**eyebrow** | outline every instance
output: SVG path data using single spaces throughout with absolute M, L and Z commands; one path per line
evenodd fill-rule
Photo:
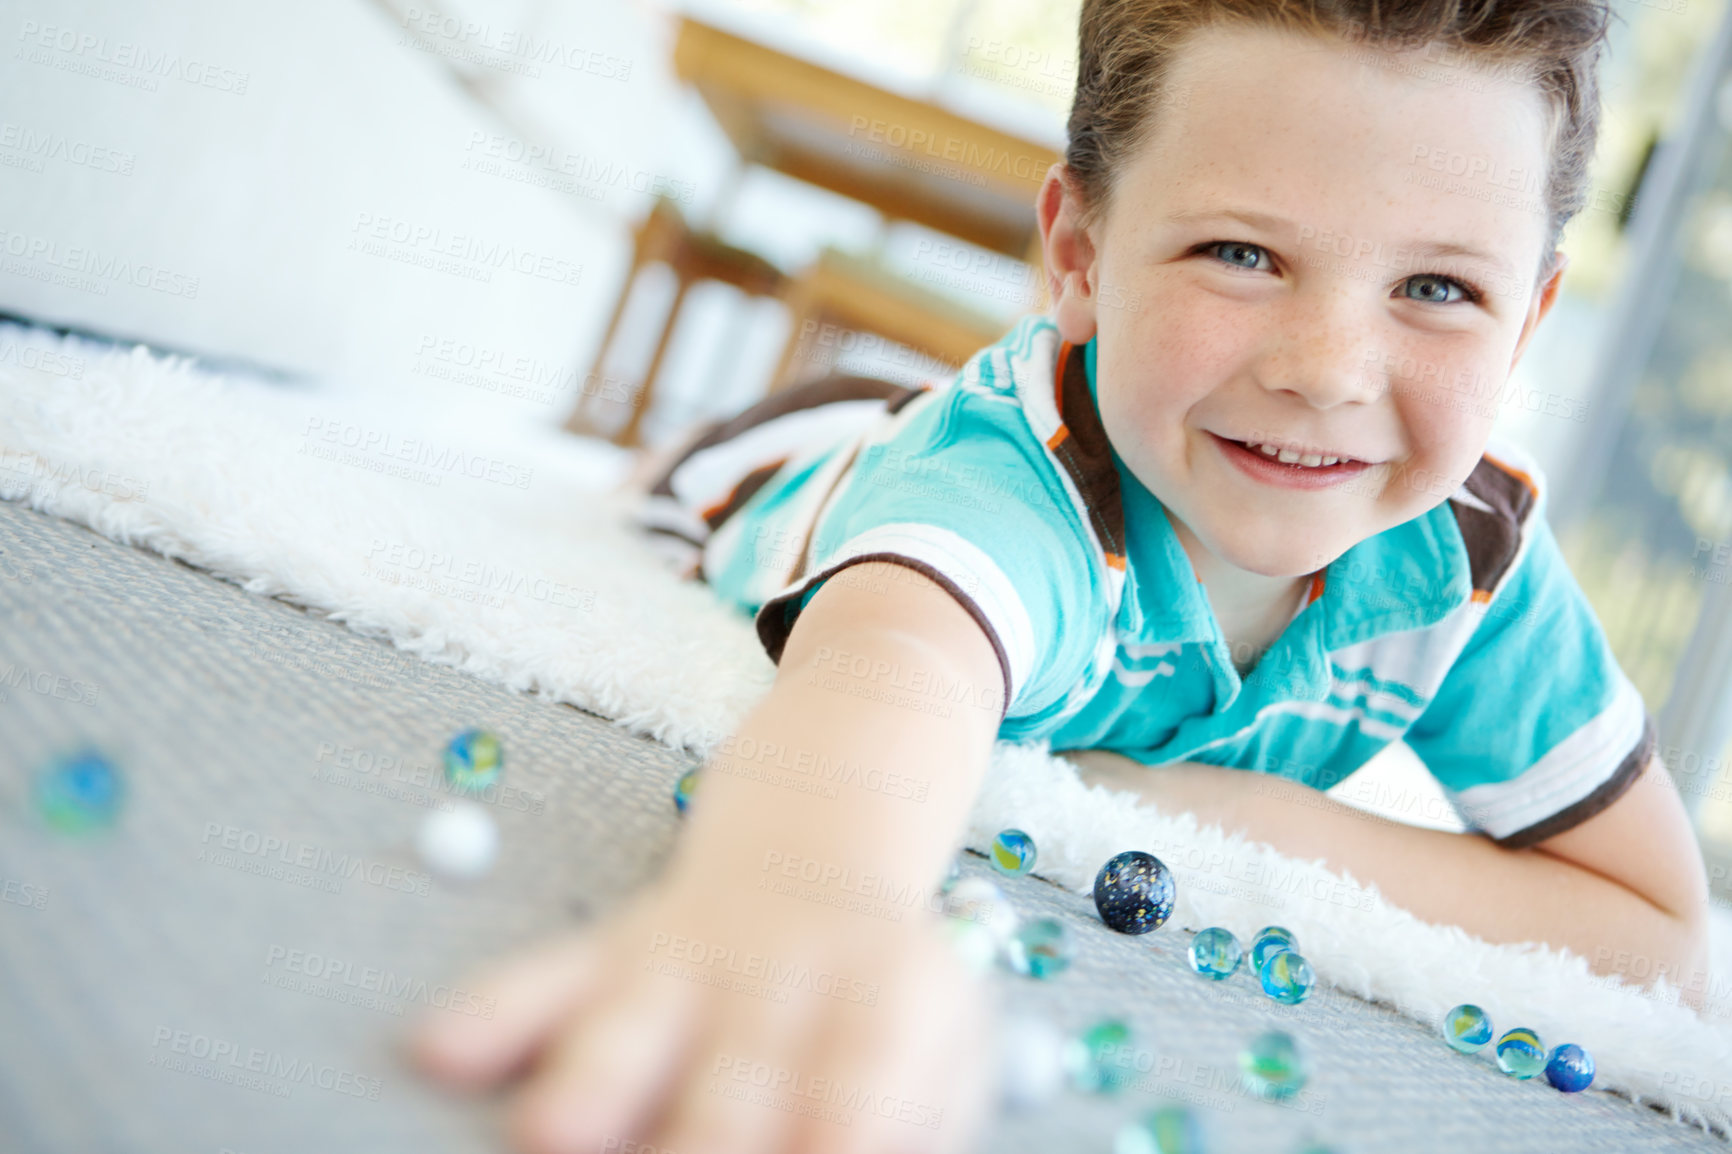
M 1193 224 L 1216 220 L 1232 220 L 1272 232 L 1295 227 L 1292 222 L 1277 216 L 1244 209 L 1222 209 L 1169 214 L 1165 219 L 1174 224 Z M 1421 258 L 1461 257 L 1485 263 L 1508 275 L 1513 275 L 1512 267 L 1506 260 L 1484 250 L 1453 242 L 1438 241 L 1394 246 L 1404 248 Z

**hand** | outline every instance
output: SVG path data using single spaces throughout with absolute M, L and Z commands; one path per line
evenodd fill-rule
M 510 1116 L 514 1143 L 533 1154 L 630 1150 L 629 1141 L 677 1154 L 853 1154 L 968 1150 L 990 1105 L 994 1047 L 985 991 L 945 941 L 937 918 L 919 906 L 898 906 L 900 922 L 808 903 L 756 888 L 758 878 L 703 876 L 693 867 L 671 877 L 598 926 L 510 960 L 478 984 L 478 995 L 498 1003 L 490 1021 L 441 1013 L 422 1023 L 414 1039 L 415 1057 L 430 1074 L 451 1086 L 479 1090 L 527 1072 Z

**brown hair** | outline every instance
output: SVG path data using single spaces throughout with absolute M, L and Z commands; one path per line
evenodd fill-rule
M 1149 132 L 1168 70 L 1184 40 L 1194 31 L 1225 24 L 1271 26 L 1314 35 L 1333 35 L 1352 43 L 1392 52 L 1441 48 L 1457 67 L 1464 64 L 1526 79 L 1537 85 L 1550 114 L 1548 161 L 1543 199 L 1549 225 L 1539 273 L 1544 276 L 1564 226 L 1583 206 L 1600 115 L 1596 65 L 1611 15 L 1609 0 L 1084 0 L 1079 25 L 1079 65 L 1065 160 L 1082 193 L 1085 225 L 1106 212 L 1118 173 Z

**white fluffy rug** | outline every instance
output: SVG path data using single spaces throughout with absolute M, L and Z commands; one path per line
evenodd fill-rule
M 487 437 L 393 408 L 201 371 L 138 349 L 123 353 L 0 324 L 0 495 L 230 578 L 250 590 L 322 610 L 355 629 L 484 679 L 592 710 L 633 731 L 705 754 L 725 736 L 774 679 L 749 621 L 722 608 L 701 585 L 679 583 L 621 516 L 622 506 L 607 494 L 624 464 L 619 449 L 546 431 Z M 1547 949 L 1488 945 L 1455 929 L 1428 925 L 1315 863 L 1297 862 L 1080 782 L 1071 767 L 1037 747 L 1001 744 L 972 822 L 971 845 L 982 849 L 999 828 L 1025 828 L 1039 845 L 1039 874 L 1084 893 L 1102 861 L 1125 848 L 1148 848 L 1174 869 L 1179 887 L 1173 923 L 1189 930 L 1221 924 L 1244 938 L 1271 921 L 1292 927 L 1322 980 L 1434 1026 L 1453 1003 L 1476 1001 L 1499 1023 L 1518 1022 L 1588 1047 L 1599 1062 L 1597 1084 L 1666 1105 L 1681 1119 L 1732 1128 L 1732 978 L 1725 935 L 1717 934 L 1718 996 L 1707 1021 L 1657 995 L 1633 993 L 1591 975 L 1585 959 Z M 1221 884 L 1225 872 L 1260 884 Z

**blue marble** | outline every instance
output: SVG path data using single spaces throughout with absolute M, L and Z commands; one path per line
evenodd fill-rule
M 1260 973 L 1269 957 L 1273 954 L 1285 949 L 1298 950 L 1296 936 L 1289 930 L 1276 924 L 1261 928 L 1253 938 L 1250 952 L 1252 967 L 1255 971 Z
M 444 764 L 447 780 L 457 789 L 467 791 L 481 791 L 496 781 L 503 767 L 503 751 L 499 737 L 488 731 L 472 728 L 461 731 L 450 740 L 444 752 Z
M 1301 1003 L 1310 995 L 1315 983 L 1315 974 L 1308 962 L 1299 954 L 1291 950 L 1282 950 L 1269 955 L 1258 973 L 1264 991 L 1269 997 L 1284 1004 L 1293 1005 Z
M 118 818 L 126 797 L 125 785 L 116 767 L 98 750 L 88 748 L 56 760 L 34 777 L 33 792 L 36 810 L 49 826 L 62 833 L 81 833 L 111 826 Z
M 1537 1033 L 1528 1028 L 1518 1027 L 1508 1031 L 1498 1039 L 1496 1047 L 1496 1058 L 1499 1068 L 1508 1075 L 1523 1080 L 1530 1079 L 1541 1073 L 1546 1065 L 1546 1051 Z
M 687 811 L 699 777 L 699 770 L 695 768 L 683 774 L 677 781 L 673 795 L 677 810 L 681 815 Z
M 1442 1029 L 1445 1040 L 1454 1049 L 1463 1053 L 1475 1053 L 1492 1039 L 1494 1030 L 1491 1020 L 1481 1008 L 1472 1004 L 1462 1004 L 1454 1007 L 1445 1015 Z
M 1183 1104 L 1170 1104 L 1155 1108 L 1137 1119 L 1125 1123 L 1115 1137 L 1113 1154 L 1204 1154 L 1205 1148 L 1200 1121 L 1195 1112 Z
M 1036 848 L 1033 839 L 1024 831 L 1017 829 L 1005 829 L 998 833 L 991 844 L 988 856 L 990 864 L 1000 873 L 1012 877 L 1024 875 L 1032 870 L 1036 859 Z
M 1200 931 L 1193 940 L 1189 953 L 1189 962 L 1194 972 L 1216 981 L 1224 980 L 1236 972 L 1243 958 L 1243 951 L 1237 939 L 1231 932 L 1219 927 L 1212 927 Z
M 1051 918 L 1037 918 L 1021 924 L 1007 946 L 1006 955 L 1010 968 L 1021 974 L 1041 979 L 1056 976 L 1070 966 L 1075 951 L 1069 928 L 1059 920 Z
M 1295 1093 L 1305 1085 L 1309 1075 L 1309 1064 L 1307 1056 L 1293 1036 L 1281 1030 L 1271 1030 L 1258 1035 L 1238 1054 L 1241 1074 L 1248 1089 L 1261 1098 L 1285 1098 Z
M 1067 1045 L 1065 1061 L 1074 1088 L 1083 1092 L 1106 1094 L 1115 1093 L 1129 1083 L 1136 1070 L 1135 1055 L 1131 1048 L 1132 1033 L 1128 1024 L 1118 1019 L 1106 1019 L 1097 1023 Z
M 1147 933 L 1161 926 L 1171 915 L 1176 894 L 1176 886 L 1172 874 L 1159 859 L 1145 852 L 1132 850 L 1115 855 L 1102 866 L 1095 879 L 1093 893 L 1097 909 L 1104 923 L 1121 933 L 1134 934 Z
M 1595 1064 L 1591 1054 L 1577 1044 L 1566 1043 L 1552 1049 L 1544 1069 L 1546 1079 L 1554 1088 L 1567 1093 L 1575 1093 L 1586 1089 L 1592 1083 L 1595 1073 Z

